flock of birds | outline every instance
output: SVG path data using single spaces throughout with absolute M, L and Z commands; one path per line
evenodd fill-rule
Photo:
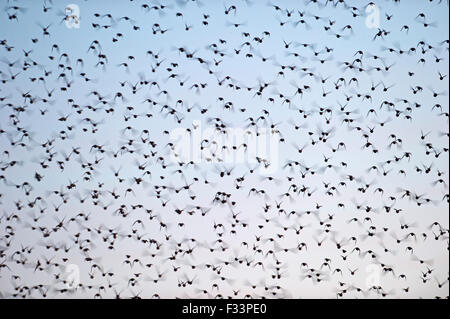
M 448 34 L 448 4 L 444 1 L 384 1 L 320 0 L 264 2 L 252 0 L 202 1 L 198 0 L 154 1 L 135 0 L 110 2 L 79 1 L 80 14 L 64 9 L 58 1 L 5 0 L 0 20 L 0 298 L 447 298 L 449 290 L 448 167 Z M 201 150 L 210 152 L 201 162 L 176 160 L 180 145 L 170 138 L 172 130 L 183 126 L 190 134 L 197 129 L 194 119 L 214 129 L 221 137 L 234 127 L 246 129 L 267 128 L 279 144 L 280 164 L 258 156 L 251 164 L 223 162 L 222 152 L 249 154 L 248 143 L 222 145 L 207 137 L 201 139 Z M 365 25 L 367 7 L 379 8 L 379 27 L 370 28 Z M 279 166 L 273 175 L 260 174 L 259 167 Z M 435 20 L 439 12 L 446 20 Z

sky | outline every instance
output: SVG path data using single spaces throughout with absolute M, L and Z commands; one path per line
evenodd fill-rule
M 11 270 L 0 270 L 0 293 L 10 297 L 16 285 L 46 283 L 55 296 L 64 285 L 55 278 L 55 274 L 67 275 L 66 265 L 76 265 L 81 283 L 98 289 L 78 289 L 65 297 L 92 298 L 106 281 L 100 274 L 91 279 L 92 267 L 74 241 L 75 234 L 92 241 L 91 254 L 101 266 L 115 272 L 114 288 L 129 297 L 140 292 L 142 297 L 205 297 L 198 291 L 205 289 L 216 295 L 211 285 L 219 283 L 222 296 L 232 295 L 235 290 L 261 297 L 269 293 L 263 289 L 253 291 L 248 283 L 280 284 L 283 288 L 281 296 L 291 298 L 335 298 L 341 288 L 339 282 L 363 288 L 374 274 L 370 265 L 390 265 L 397 273 L 379 273 L 380 285 L 394 298 L 428 298 L 448 296 L 448 284 L 439 290 L 434 279 L 443 282 L 448 278 L 448 233 L 441 238 L 395 243 L 394 236 L 405 236 L 409 231 L 401 228 L 402 223 L 414 224 L 414 233 L 431 233 L 429 226 L 437 221 L 448 230 L 448 202 L 441 200 L 448 191 L 447 185 L 433 185 L 439 169 L 448 185 L 448 151 L 437 157 L 425 154 L 420 132 L 430 132 L 427 138 L 439 151 L 448 146 L 448 76 L 440 82 L 438 72 L 447 74 L 448 64 L 448 21 L 448 4 L 444 1 L 374 1 L 380 13 L 380 29 L 390 31 L 384 39 L 372 40 L 379 29 L 367 28 L 364 6 L 360 1 L 345 1 L 360 8 L 361 16 L 356 18 L 341 5 L 320 7 L 311 2 L 282 0 L 275 4 L 292 11 L 296 19 L 304 10 L 308 26 L 279 23 L 294 20 L 264 1 L 204 1 L 202 5 L 190 2 L 182 6 L 176 1 L 163 2 L 168 7 L 159 11 L 142 9 L 142 3 L 158 4 L 153 1 L 24 1 L 4 1 L 4 6 L 19 6 L 27 9 L 17 13 L 18 21 L 7 19 L 14 10 L 10 8 L 0 13 L 0 41 L 6 39 L 11 51 L 0 47 L 1 74 L 0 97 L 8 97 L 0 108 L 0 128 L 8 133 L 0 135 L 2 165 L 14 159 L 20 164 L 1 172 L 9 182 L 0 185 L 0 209 L 6 216 L 14 212 L 21 216 L 21 222 L 13 223 L 14 235 L 8 248 L 6 219 L 1 219 L 0 247 Z M 171 143 L 175 143 L 178 151 L 186 145 L 170 139 L 171 133 L 190 128 L 197 120 L 203 132 L 214 127 L 214 118 L 220 118 L 229 129 L 246 130 L 251 117 L 255 119 L 264 114 L 263 109 L 270 113 L 257 125 L 264 129 L 275 123 L 283 138 L 267 156 L 274 161 L 269 173 L 249 174 L 249 159 L 235 163 L 209 163 L 204 159 L 178 173 L 179 165 L 170 161 Z M 306 226 L 300 237 L 291 231 L 276 243 L 291 248 L 304 241 L 309 245 L 307 250 L 277 254 L 286 276 L 276 282 L 272 278 L 275 260 L 243 247 L 241 242 L 256 243 L 254 238 L 275 238 L 285 227 Z M 30 227 L 32 216 L 40 215 L 39 209 L 26 207 L 18 212 L 15 203 L 25 204 L 38 196 L 46 199 L 39 206 L 46 209 L 37 225 L 50 228 L 81 213 L 90 214 L 88 221 L 75 222 L 46 238 Z M 266 268 L 223 265 L 223 275 L 231 280 L 223 284 L 212 270 L 192 270 L 188 265 L 220 264 L 236 255 L 263 262 Z M 331 238 L 346 239 L 363 236 L 358 245 L 362 251 L 380 251 L 377 260 L 352 254 L 344 261 Z M 370 133 L 370 142 L 380 151 L 376 154 L 362 147 L 365 142 L 360 133 L 343 122 L 345 115 L 338 111 L 348 95 L 355 96 L 347 103 L 357 126 Z M 22 136 L 9 117 L 14 113 L 7 104 L 27 106 L 18 126 L 32 133 L 24 148 L 10 144 Z M 326 195 L 323 184 L 337 185 L 347 174 L 351 174 L 372 185 L 366 193 L 359 192 L 357 183 L 349 183 L 333 196 Z M 332 261 L 326 281 L 319 283 L 303 278 L 302 262 L 307 262 L 310 268 L 320 269 L 325 257 Z M 103 227 L 116 229 L 124 236 L 114 242 L 114 250 L 108 250 L 106 243 L 85 229 Z M 113 156 L 122 146 L 141 135 L 147 129 L 155 147 L 135 141 L 136 153 Z M 288 176 L 293 176 L 296 184 L 314 190 L 312 196 L 298 194 L 293 201 L 281 197 L 289 188 Z M 78 115 L 69 100 L 81 106 L 102 107 L 93 91 L 104 97 L 115 110 L 113 114 L 87 109 Z M 80 28 L 68 28 L 63 19 L 65 7 L 74 3 L 80 10 Z M 414 157 L 384 167 L 394 169 L 386 176 L 367 169 L 410 151 Z M 379 232 L 383 226 L 391 229 L 379 237 L 365 238 L 369 224 L 347 223 L 354 216 L 362 220 L 369 215 Z M 169 259 L 178 243 L 187 238 L 196 238 L 196 244 L 184 242 L 181 247 L 196 246 L 193 256 L 183 256 L 175 262 Z M 10 255 L 22 246 L 35 247 L 25 266 L 15 265 Z M 432 204 L 422 205 L 401 197 L 399 189 L 409 189 L 434 200 Z M 431 280 L 424 284 L 419 275 L 428 268 L 414 260 L 407 246 L 414 246 L 414 255 L 429 261 L 434 270 Z M 157 284 L 144 280 L 134 287 L 126 283 L 135 273 L 154 279 L 158 270 L 166 273 L 165 280 Z M 47 155 L 41 144 L 54 138 L 55 160 L 44 171 L 39 164 Z M 133 230 L 145 237 L 165 243 L 154 258 L 155 248 L 125 236 Z M 391 53 L 386 48 L 420 51 L 420 40 L 434 47 L 424 54 L 425 64 L 419 63 L 420 55 Z M 63 266 L 35 272 L 34 265 L 45 257 L 57 260 L 68 257 Z M 191 205 L 212 208 L 207 215 L 178 215 L 173 211 Z M 291 171 L 283 166 L 291 159 L 320 172 L 303 178 L 297 167 Z M 363 73 L 343 69 L 343 61 L 354 61 L 361 49 L 363 53 Z M 191 190 L 196 196 L 194 202 L 188 193 L 172 191 L 205 176 L 216 185 L 194 183 Z M 226 224 L 222 239 L 227 250 L 210 252 L 206 247 L 220 247 L 214 224 Z M 231 209 L 230 204 L 220 205 L 213 202 L 217 192 L 230 193 L 237 204 Z M 55 211 L 62 199 L 53 193 L 76 181 L 78 187 L 68 191 L 68 202 Z M 123 262 L 127 254 L 153 264 L 150 270 L 138 265 L 132 268 Z M 141 186 L 131 180 L 143 173 L 136 167 L 147 161 L 151 174 Z M 26 92 L 43 99 L 53 88 L 52 103 L 46 105 L 42 100 L 32 104 L 21 96 Z M 388 204 L 390 195 L 399 197 L 393 206 L 403 210 L 401 214 L 385 213 L 381 207 Z M 142 87 L 134 94 L 126 81 L 134 85 L 143 79 L 157 82 L 159 86 Z M 40 64 L 25 71 L 19 70 L 26 59 L 23 52 L 32 49 L 31 59 Z M 45 250 L 48 241 L 73 246 L 69 252 Z M 248 229 L 238 225 L 236 236 L 229 232 L 234 224 L 231 210 L 248 224 Z M 319 131 L 333 129 L 328 142 L 311 145 L 311 138 L 317 141 Z M 100 207 L 88 198 L 83 204 L 76 197 L 89 197 L 94 189 L 101 190 Z M 179 53 L 180 47 L 210 62 L 208 67 Z M 80 147 L 81 156 L 73 156 L 60 170 L 57 165 L 74 147 Z M 87 182 L 84 163 L 101 159 Z M 176 285 L 185 275 L 196 279 L 193 287 L 181 288 Z M 155 157 L 146 160 L 143 155 L 156 150 L 168 166 L 165 170 Z M 331 233 L 325 234 L 320 222 L 334 214 Z M 181 124 L 163 109 L 164 104 L 176 109 L 182 117 Z M 33 185 L 32 196 L 13 186 L 27 181 Z M 355 202 L 378 208 L 376 212 L 368 214 L 356 209 Z M 390 100 L 401 113 L 399 117 L 379 105 Z M 335 167 L 344 161 L 349 167 L 323 170 L 325 155 Z M 312 87 L 303 96 L 295 95 L 294 83 Z M 352 291 L 345 295 L 349 298 L 380 297 L 372 291 L 365 295 Z M 416 18 L 420 12 L 435 24 L 426 29 Z M 135 204 L 141 204 L 159 217 L 151 220 L 143 209 L 130 210 Z M 347 36 L 338 39 L 323 28 L 333 20 L 333 30 Z M 402 139 L 401 147 L 387 148 L 392 134 Z M 60 91 L 65 81 L 58 77 L 62 72 L 73 83 L 68 91 Z M 298 215 L 288 217 L 277 212 L 276 205 L 281 202 L 285 212 L 297 211 Z M 333 109 L 330 122 L 318 111 L 320 107 Z M 262 82 L 271 83 L 260 98 L 255 92 Z M 50 70 L 52 74 L 43 82 L 29 80 Z M 219 86 L 217 81 L 228 76 L 235 87 Z M 168 187 L 161 194 L 166 206 L 155 195 L 156 185 Z M 432 165 L 432 174 L 418 173 L 414 168 Z M 108 57 L 105 67 L 97 66 L 100 51 Z M 221 58 L 211 51 L 213 42 L 226 54 Z M 402 99 L 407 99 L 412 107 L 411 120 L 405 118 L 407 106 Z M 122 218 L 116 211 L 123 204 L 131 213 Z M 252 187 L 265 190 L 266 196 L 248 194 Z M 235 180 L 240 176 L 246 176 L 243 188 L 237 190 Z M 340 77 L 347 80 L 343 88 L 336 90 L 334 84 Z M 261 215 L 273 219 L 263 230 L 258 227 L 264 220 Z M 266 253 L 274 243 L 264 239 L 261 247 Z M 187 83 L 184 87 L 169 76 L 172 72 Z M 120 184 L 112 171 L 119 169 L 125 181 Z M 396 254 L 383 254 L 382 246 L 395 248 Z M 209 109 L 206 114 L 188 108 L 195 105 Z M 233 168 L 232 176 L 220 177 L 218 172 Z M 310 215 L 300 213 L 315 209 L 317 202 L 322 206 L 318 212 Z M 384 93 L 381 84 L 371 93 L 371 86 L 381 82 L 390 89 Z M 369 69 L 393 65 L 388 73 Z M 116 201 L 106 192 L 115 190 L 122 196 Z M 196 83 L 208 84 L 203 90 L 189 89 Z M 294 145 L 310 144 L 300 155 Z M 424 91 L 414 95 L 410 87 L 422 86 Z M 85 118 L 99 124 L 96 134 Z M 35 171 L 45 176 L 39 184 L 34 179 Z M 155 23 L 168 32 L 154 34 Z M 345 142 L 345 150 L 331 152 L 341 142 Z M 138 219 L 145 220 L 145 229 L 133 224 Z M 101 293 L 102 297 L 115 297 L 111 289 Z M 96 152 L 92 145 L 102 145 L 106 153 Z M 279 98 L 280 93 L 291 99 L 291 106 Z M 348 268 L 359 269 L 356 276 L 348 276 Z M 226 15 L 224 10 L 234 4 L 237 10 Z M 157 220 L 162 220 L 170 226 L 162 231 Z M 371 100 L 357 98 L 358 93 L 371 95 Z M 295 130 L 291 122 L 305 125 L 301 130 Z M 227 110 L 222 105 L 232 102 L 235 110 Z M 340 30 L 350 23 L 354 33 Z M 378 186 L 384 189 L 384 196 L 373 192 Z M 21 277 L 20 283 L 13 283 L 13 273 Z M 317 247 L 316 238 L 325 239 L 323 246 Z M 68 139 L 59 138 L 61 130 L 68 133 Z M 353 77 L 358 78 L 358 85 L 347 83 Z M 94 29 L 92 23 L 112 27 Z M 147 98 L 158 103 L 153 107 L 145 102 Z M 125 99 L 115 98 L 116 92 L 123 92 Z M 254 37 L 263 37 L 263 44 L 253 41 Z M 267 214 L 263 209 L 266 204 L 273 206 Z M 49 35 L 43 35 L 43 29 L 49 25 Z M 326 47 L 334 49 L 330 54 L 322 52 Z M 397 278 L 402 272 L 408 276 L 406 280 Z M 317 75 L 310 78 L 302 68 Z M 265 63 L 259 56 L 274 58 Z M 7 65 L 18 59 L 18 64 L 11 68 Z M 84 72 L 90 81 L 85 81 L 79 74 Z M 340 267 L 346 274 L 332 273 Z M 210 15 L 206 28 L 203 15 Z M 298 52 L 302 58 L 292 57 L 291 52 Z M 294 72 L 281 66 L 296 66 Z M 432 91 L 445 93 L 433 98 Z M 316 79 L 330 77 L 325 84 Z M 236 29 L 230 22 L 244 24 Z M 57 67 L 71 65 L 72 71 Z M 213 59 L 224 60 L 216 67 Z M 432 107 L 442 104 L 442 112 Z M 171 270 L 179 265 L 180 274 Z M 266 180 L 267 174 L 278 182 Z M 126 16 L 135 21 L 119 19 Z M 135 193 L 124 192 L 131 187 Z M 408 295 L 401 289 L 410 288 Z M 68 121 L 58 120 L 68 115 Z M 52 7 L 47 13 L 43 6 Z

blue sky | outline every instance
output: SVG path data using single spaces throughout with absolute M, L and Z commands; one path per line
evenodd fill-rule
M 193 191 L 198 195 L 194 204 L 186 194 L 163 193 L 169 205 L 162 208 L 161 201 L 153 196 L 155 185 L 184 185 L 185 181 L 175 173 L 176 164 L 164 170 L 153 159 L 150 164 L 152 176 L 148 183 L 123 199 L 127 185 L 117 183 L 111 168 L 122 168 L 121 173 L 129 179 L 139 173 L 134 161 L 145 162 L 141 155 L 126 155 L 114 160 L 110 153 L 98 154 L 89 150 L 93 144 L 105 145 L 106 150 L 116 150 L 134 136 L 121 130 L 129 125 L 138 130 L 148 129 L 158 152 L 167 156 L 169 139 L 162 131 L 192 127 L 192 122 L 198 120 L 208 128 L 208 118 L 219 117 L 231 127 L 244 128 L 248 117 L 259 117 L 264 109 L 270 110 L 270 121 L 278 123 L 286 142 L 279 147 L 280 168 L 274 175 L 281 179 L 294 174 L 297 182 L 317 190 L 311 198 L 300 196 L 295 202 L 285 201 L 284 210 L 312 211 L 317 203 L 323 205 L 319 218 L 332 214 L 338 215 L 333 225 L 341 239 L 365 231 L 345 223 L 356 214 L 352 200 L 382 208 L 388 199 L 372 193 L 360 194 L 353 186 L 342 190 L 338 198 L 324 195 L 323 181 L 335 184 L 342 180 L 343 171 L 330 171 L 303 179 L 298 174 L 281 169 L 286 160 L 295 159 L 315 168 L 323 166 L 323 155 L 332 157 L 332 163 L 349 162 L 351 173 L 383 187 L 386 194 L 394 194 L 398 188 L 412 189 L 417 193 L 439 200 L 437 204 L 420 207 L 406 200 L 397 203 L 405 212 L 405 219 L 418 222 L 418 234 L 437 219 L 448 228 L 448 204 L 440 200 L 448 190 L 431 184 L 436 177 L 413 172 L 416 165 L 431 165 L 444 172 L 447 182 L 448 152 L 436 159 L 425 155 L 420 133 L 431 131 L 430 139 L 438 149 L 448 147 L 448 139 L 439 134 L 448 131 L 448 117 L 438 116 L 432 105 L 440 102 L 444 112 L 448 112 L 448 94 L 433 99 L 429 86 L 439 93 L 448 90 L 448 78 L 440 82 L 438 72 L 448 71 L 448 44 L 438 44 L 448 38 L 448 5 L 418 1 L 401 2 L 377 1 L 381 16 L 380 28 L 391 31 L 386 39 L 371 40 L 377 31 L 366 27 L 364 16 L 355 19 L 342 7 L 324 7 L 287 0 L 278 2 L 281 7 L 307 12 L 311 28 L 279 25 L 288 18 L 264 3 L 255 1 L 250 7 L 243 1 L 225 2 L 238 6 L 236 14 L 224 15 L 224 2 L 209 1 L 200 7 L 191 2 L 182 8 L 172 1 L 163 14 L 141 9 L 142 1 L 70 1 L 80 7 L 80 29 L 67 29 L 59 14 L 69 2 L 54 2 L 49 13 L 42 12 L 42 1 L 16 1 L 11 3 L 28 8 L 26 12 L 18 14 L 18 21 L 9 21 L 4 11 L 0 19 L 0 40 L 4 39 L 15 49 L 9 52 L 0 47 L 2 59 L 24 61 L 22 50 L 33 50 L 32 59 L 41 65 L 18 75 L 16 79 L 0 85 L 0 96 L 10 96 L 9 103 L 24 105 L 20 92 L 30 91 L 33 96 L 43 96 L 54 87 L 53 105 L 32 104 L 21 118 L 20 125 L 33 133 L 29 148 L 10 147 L 6 134 L 0 137 L 0 145 L 23 164 L 7 170 L 6 179 L 19 184 L 31 179 L 45 153 L 39 144 L 68 128 L 58 118 L 70 114 L 68 122 L 76 127 L 69 140 L 56 140 L 54 150 L 60 160 L 63 153 L 79 145 L 85 162 L 103 158 L 90 182 L 82 182 L 84 172 L 76 160 L 68 161 L 63 172 L 53 164 L 51 170 L 43 171 L 44 183 L 33 183 L 34 194 L 45 194 L 49 212 L 61 200 L 49 193 L 72 181 L 79 181 L 79 192 L 86 195 L 101 182 L 108 191 L 116 188 L 123 198 L 115 202 L 105 195 L 101 199 L 104 204 L 112 203 L 107 213 L 89 203 L 80 205 L 73 195 L 60 214 L 47 213 L 40 224 L 52 226 L 56 217 L 61 219 L 79 212 L 91 213 L 90 225 L 118 227 L 126 233 L 137 218 L 147 218 L 142 211 L 135 211 L 129 219 L 121 218 L 113 213 L 121 204 L 130 205 L 142 203 L 172 225 L 173 238 L 177 241 L 194 236 L 201 242 L 212 242 L 218 239 L 212 227 L 214 222 L 231 225 L 230 209 L 211 204 L 216 191 L 229 191 L 239 204 L 236 209 L 251 226 L 249 231 L 240 231 L 237 236 L 225 235 L 230 251 L 213 255 L 200 248 L 195 261 L 186 258 L 185 262 L 212 262 L 232 256 L 234 250 L 247 255 L 240 245 L 242 241 L 253 242 L 256 233 L 267 238 L 281 229 L 273 227 L 257 230 L 264 203 L 274 204 L 289 187 L 287 182 L 277 185 L 248 174 L 247 164 L 236 164 L 234 178 L 247 174 L 245 191 L 235 190 L 233 178 L 218 179 L 217 165 L 201 163 L 198 169 L 183 169 L 186 181 L 204 174 L 219 184 L 214 188 L 197 184 Z M 277 215 L 275 210 L 272 216 L 282 224 L 309 225 L 302 238 L 288 236 L 280 242 L 287 247 L 295 247 L 299 241 L 307 241 L 311 247 L 307 252 L 282 256 L 290 275 L 282 281 L 287 295 L 295 297 L 335 297 L 339 275 L 319 286 L 300 279 L 299 260 L 306 260 L 316 269 L 330 253 L 335 261 L 332 268 L 348 266 L 335 253 L 334 245 L 328 240 L 323 249 L 313 249 L 317 220 L 313 215 L 296 219 Z M 411 287 L 411 297 L 429 297 L 442 294 L 432 282 L 424 286 L 418 278 L 419 268 L 409 257 L 401 246 L 397 255 L 382 260 L 409 274 L 407 284 L 384 276 L 383 285 L 396 290 L 396 296 L 406 297 L 400 292 L 405 284 Z M 180 55 L 176 48 L 184 47 L 207 60 L 218 59 L 207 47 L 221 39 L 228 41 L 220 49 L 227 53 L 219 67 L 210 66 L 220 79 L 229 76 L 242 88 L 258 86 L 258 79 L 273 83 L 260 98 L 245 89 L 239 91 L 219 86 L 205 67 Z M 369 93 L 371 85 L 381 82 L 392 88 L 384 95 L 380 86 L 372 95 L 372 102 L 354 97 L 347 107 L 358 112 L 363 130 L 378 126 L 370 141 L 381 150 L 377 155 L 361 148 L 364 142 L 360 135 L 346 127 L 338 110 L 339 104 L 345 104 L 345 94 Z M 118 286 L 131 293 L 124 281 L 132 272 L 121 262 L 127 252 L 140 257 L 147 248 L 125 239 L 117 242 L 115 251 L 108 251 L 101 242 L 94 250 L 105 267 L 116 270 Z M 448 242 L 431 241 L 417 244 L 416 254 L 435 259 L 436 277 L 442 279 L 448 276 Z M 185 115 L 181 124 L 158 112 L 161 106 L 152 109 L 142 101 L 149 98 L 163 105 L 174 105 L 179 98 L 191 106 L 196 104 L 211 108 L 205 116 L 195 110 Z M 114 114 L 87 111 L 78 116 L 67 101 L 72 98 L 80 106 L 95 105 L 94 89 L 111 101 L 117 92 L 126 92 L 126 102 L 116 101 Z M 326 144 L 310 147 L 300 157 L 291 143 L 301 145 L 310 142 L 308 132 L 332 127 L 336 130 L 328 145 L 336 146 L 341 140 L 346 142 L 346 151 L 333 153 Z M 196 295 L 194 289 L 181 292 L 175 288 L 178 277 L 174 275 L 157 286 L 147 284 L 134 291 L 149 297 L 155 293 L 167 297 Z M 387 66 L 393 64 L 391 72 L 365 72 L 358 74 L 340 67 L 338 62 L 353 61 L 358 50 L 364 50 L 364 69 L 383 65 L 369 55 L 382 56 Z M 405 169 L 407 176 L 392 174 L 385 177 L 366 171 L 372 165 L 376 165 L 406 152 L 415 154 L 410 162 L 404 161 L 393 170 Z M 225 270 L 228 276 L 236 279 L 234 286 L 223 285 L 224 295 L 241 286 L 245 279 L 270 281 L 270 273 L 229 267 Z M 384 100 L 394 101 L 396 109 L 403 110 L 407 107 L 396 99 L 406 99 L 423 105 L 413 111 L 411 121 L 379 109 Z M 437 48 L 427 52 L 425 65 L 418 64 L 419 54 L 392 54 L 382 48 L 417 48 L 420 40 Z M 148 81 L 156 81 L 171 97 L 165 98 L 156 87 L 141 89 L 135 94 L 119 85 L 122 81 L 139 82 L 141 73 Z M 14 212 L 14 203 L 24 195 L 14 188 L 1 185 L 2 211 Z M 13 247 L 38 243 L 42 238 L 22 225 L 18 225 Z M 316 49 L 333 48 L 332 54 L 321 53 L 319 57 L 332 59 L 324 64 L 314 60 L 313 50 L 301 46 L 285 49 L 282 41 L 314 44 Z M 172 210 L 193 204 L 214 209 L 206 216 L 176 216 Z M 74 82 L 69 92 L 61 92 L 57 66 L 60 62 L 73 66 L 73 73 L 64 71 Z M 355 34 L 346 39 L 338 39 L 323 30 L 329 20 L 336 21 L 334 31 L 351 24 Z M 377 228 L 383 225 L 399 232 L 399 217 L 378 212 L 374 217 Z M 371 261 L 354 255 L 349 262 L 361 271 L 354 284 L 363 286 L 367 276 L 364 271 Z M 80 265 L 82 280 L 88 281 L 89 266 L 75 249 L 69 256 L 69 263 Z M 109 60 L 104 70 L 95 66 L 99 60 L 93 50 L 87 51 L 95 39 Z M 333 83 L 342 76 L 347 80 L 356 75 L 360 83 L 335 92 Z M 89 126 L 81 121 L 85 116 L 101 123 L 97 134 L 84 134 L 80 128 Z M 51 274 L 25 271 L 21 275 L 31 282 L 51 281 Z M 184 88 L 168 77 L 169 62 L 179 63 L 175 71 L 188 83 Z M 0 111 L 0 128 L 14 132 L 8 117 L 12 110 L 4 106 Z M 112 15 L 118 25 L 106 30 L 94 30 L 91 23 L 110 25 L 110 18 L 95 18 L 95 13 Z M 154 262 L 161 269 L 170 269 L 172 264 L 167 261 L 172 242 Z M 149 222 L 144 232 L 152 238 L 165 239 L 156 222 Z M 328 125 L 316 110 L 321 106 L 334 109 L 332 125 Z M 302 75 L 301 67 L 331 79 L 324 86 L 313 78 Z M 75 224 L 70 230 L 50 237 L 53 242 L 70 242 L 70 232 L 77 232 Z M 389 136 L 394 133 L 403 140 L 402 149 L 387 149 Z M 313 87 L 304 97 L 295 96 L 292 82 Z M 422 11 L 430 21 L 436 21 L 436 27 L 425 28 L 414 19 Z M 209 289 L 214 280 L 206 271 L 200 274 L 198 286 Z M 44 70 L 54 71 L 45 84 L 32 82 L 28 78 L 41 76 Z M 248 191 L 252 186 L 265 189 L 269 197 L 248 196 Z M 152 119 L 141 116 L 125 125 L 124 116 L 152 112 Z M 364 251 L 381 245 L 375 238 L 360 243 Z M 277 76 L 279 65 L 296 65 L 296 71 L 285 70 L 285 77 Z M 248 53 L 275 57 L 269 62 L 244 57 Z M 275 90 L 293 99 L 291 109 L 278 98 Z M 196 83 L 208 83 L 199 95 L 187 88 Z M 234 104 L 235 112 L 224 110 L 218 97 Z M 247 41 L 252 42 L 252 51 L 244 47 L 238 56 L 233 51 Z M 168 30 L 164 35 L 151 33 L 155 23 Z M 141 30 L 133 31 L 133 24 L 119 19 L 125 16 L 132 17 Z M 307 127 L 299 133 L 288 123 L 293 120 Z M 262 44 L 255 44 L 252 37 L 262 37 L 264 31 L 270 31 L 270 37 L 265 36 Z M 411 94 L 411 85 L 424 87 L 424 93 Z M 60 57 L 65 52 L 70 60 L 51 61 L 48 56 Z M 210 14 L 208 27 L 201 25 L 203 14 Z M 50 36 L 43 36 L 40 25 L 49 26 Z M 312 112 L 306 121 L 296 109 Z M 93 82 L 86 82 L 78 75 L 84 71 Z M 303 56 L 303 60 L 286 55 L 294 51 Z M 336 209 L 336 202 L 346 202 L 345 210 Z M 115 44 L 111 39 L 119 32 L 124 35 Z M 375 123 L 393 118 L 384 128 Z M 382 241 L 392 246 L 392 238 L 387 234 Z M 1 63 L 0 70 L 9 75 L 7 64 Z M 11 281 L 1 273 L 0 281 L 6 285 Z M 227 22 L 244 23 L 242 27 L 227 26 Z M 157 60 L 145 53 L 150 50 L 160 56 Z M 141 153 L 149 153 L 149 146 L 140 145 Z M 151 70 L 158 61 L 163 64 L 155 73 Z M 410 26 L 409 32 L 399 31 L 405 23 Z M 126 62 L 130 65 L 128 72 L 118 64 Z M 45 107 L 50 111 L 43 117 L 38 112 Z M 79 292 L 75 296 L 92 296 L 91 292 Z M 40 250 L 34 257 L 53 254 Z M 373 107 L 379 115 L 365 115 Z M 75 64 L 78 58 L 83 58 L 84 67 Z M 273 105 L 266 101 L 270 96 L 277 100 Z M 183 230 L 175 226 L 180 222 L 187 224 Z M 193 26 L 189 32 L 184 31 L 185 23 Z M 394 15 L 391 21 L 386 20 L 385 13 Z M 319 23 L 313 19 L 314 14 L 322 17 Z M 444 60 L 434 64 L 434 55 Z M 243 37 L 242 32 L 251 33 L 250 39 Z M 352 5 L 361 6 L 361 2 L 347 1 Z M 322 90 L 334 92 L 322 97 Z M 58 44 L 59 52 L 51 49 L 54 44 Z M 175 12 L 183 12 L 183 18 L 177 17 Z M 126 106 L 132 106 L 134 111 L 126 111 Z M 40 39 L 34 46 L 31 38 Z M 245 115 L 238 108 L 247 108 Z M 126 61 L 131 54 L 134 61 Z

